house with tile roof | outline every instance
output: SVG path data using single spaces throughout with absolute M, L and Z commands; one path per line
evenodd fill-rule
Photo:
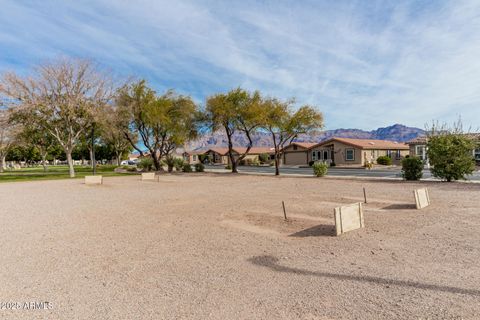
M 215 164 L 222 165 L 226 165 L 230 164 L 230 161 L 228 153 L 229 149 L 226 147 L 211 147 L 213 148 L 206 149 L 187 152 L 184 153 L 184 160 L 189 162 L 190 164 L 194 164 L 200 162 L 200 156 L 203 155 L 208 158 L 210 163 Z M 260 154 L 268 154 L 271 159 L 273 159 L 274 153 L 273 147 L 252 147 L 249 151 L 244 160 L 249 161 L 259 161 Z M 247 147 L 234 147 L 233 149 L 234 157 L 237 157 L 246 152 Z
M 409 154 L 412 158 L 414 156 L 418 157 L 428 164 L 427 149 L 427 136 L 420 136 L 407 142 L 409 146 Z M 472 151 L 474 157 L 477 165 L 480 165 L 480 133 L 466 133 L 464 135 L 478 142 L 478 148 Z
M 389 156 L 392 160 L 393 164 L 399 165 L 402 159 L 409 154 L 409 148 L 407 144 L 386 140 L 364 139 L 338 138 L 335 137 L 319 143 L 302 143 L 294 142 L 288 146 L 283 151 L 283 163 L 286 165 L 306 165 L 313 161 L 323 161 L 341 166 L 363 166 L 368 162 L 375 163 L 378 156 Z

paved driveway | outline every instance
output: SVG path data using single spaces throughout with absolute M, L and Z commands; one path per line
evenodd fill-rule
M 401 172 L 400 168 L 377 169 L 367 170 L 360 168 L 345 168 L 331 167 L 328 172 L 327 176 L 352 177 L 369 177 L 378 178 L 401 179 Z M 299 175 L 312 176 L 312 168 L 285 167 L 281 167 L 280 171 L 281 175 Z M 275 167 L 263 167 L 239 166 L 239 172 L 244 173 L 274 174 L 275 170 Z M 205 166 L 210 171 L 225 171 L 223 166 Z M 477 170 L 473 175 L 469 177 L 469 180 L 474 181 L 480 181 L 480 172 Z M 428 170 L 424 170 L 423 180 L 432 180 L 434 179 Z

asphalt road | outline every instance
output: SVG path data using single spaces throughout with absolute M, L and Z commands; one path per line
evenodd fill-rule
M 401 179 L 401 172 L 400 168 L 376 169 L 368 170 L 361 168 L 344 168 L 330 167 L 327 176 L 352 177 L 369 177 L 378 178 Z M 239 172 L 243 173 L 274 174 L 276 168 L 272 167 L 239 166 Z M 311 168 L 281 167 L 279 172 L 283 175 L 300 175 L 311 176 L 313 173 Z M 477 170 L 472 176 L 469 176 L 469 180 L 474 181 L 480 181 L 480 171 Z M 213 171 L 224 171 L 224 166 L 206 166 L 206 169 Z M 434 180 L 429 170 L 424 170 L 423 179 L 421 180 Z

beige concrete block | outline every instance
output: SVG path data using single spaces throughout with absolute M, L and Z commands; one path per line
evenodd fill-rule
M 414 194 L 415 198 L 416 206 L 417 209 L 421 209 L 426 207 L 430 205 L 430 200 L 427 188 L 421 188 L 423 189 L 418 189 L 414 190 Z
M 85 176 L 85 184 L 89 185 L 92 184 L 103 184 L 103 177 L 100 175 L 97 175 L 93 176 Z
M 156 178 L 155 172 L 149 172 L 145 173 L 142 173 L 141 176 L 141 180 L 144 181 L 154 181 Z
M 344 206 L 338 207 L 334 209 L 335 228 L 337 236 L 343 233 L 365 227 L 364 226 L 364 221 L 363 208 L 362 203 L 355 203 L 355 204 Z

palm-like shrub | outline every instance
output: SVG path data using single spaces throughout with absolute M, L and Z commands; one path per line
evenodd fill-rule
M 151 171 L 153 167 L 153 159 L 149 157 L 145 157 L 144 159 L 143 157 L 137 165 L 138 167 L 144 171 Z

